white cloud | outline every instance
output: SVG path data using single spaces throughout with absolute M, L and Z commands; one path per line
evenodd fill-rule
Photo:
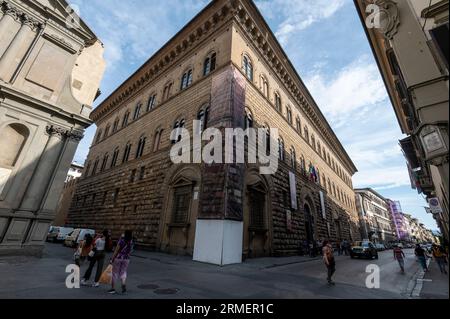
M 305 81 L 308 87 L 319 106 L 331 122 L 338 126 L 342 125 L 343 120 L 350 114 L 358 113 L 360 116 L 368 113 L 380 103 L 387 100 L 386 90 L 375 63 L 367 57 L 363 56 L 334 74 L 325 74 L 323 69 L 315 70 L 307 76 Z
M 290 40 L 292 35 L 299 31 L 303 30 L 315 23 L 321 20 L 329 18 L 335 14 L 339 9 L 343 7 L 346 2 L 345 0 L 264 0 L 260 0 L 256 3 L 266 17 L 271 18 L 276 16 L 281 17 L 284 21 L 279 25 L 277 30 L 275 33 L 281 44 L 286 44 Z
M 187 23 L 208 1 L 204 0 L 162 1 L 152 0 L 143 1 L 139 0 L 110 0 L 106 1 L 100 0 L 72 0 L 80 9 L 80 14 L 105 45 L 105 55 L 108 65 L 108 72 L 112 72 L 123 63 L 125 58 L 133 63 L 142 63 L 147 59 L 183 26 L 183 22 Z

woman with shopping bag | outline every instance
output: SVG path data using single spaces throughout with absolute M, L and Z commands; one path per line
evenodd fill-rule
M 132 252 L 133 248 L 133 243 L 132 232 L 128 230 L 120 240 L 118 243 L 113 255 L 111 259 L 112 271 L 111 289 L 107 292 L 111 294 L 116 294 L 115 285 L 120 279 L 122 286 L 122 294 L 126 293 L 126 286 L 127 272 L 130 260 L 130 256 Z
M 76 251 L 75 250 L 74 258 L 75 264 L 79 267 L 81 267 L 82 263 L 87 259 L 93 248 L 93 238 L 90 234 L 86 234 L 85 239 L 80 242 Z

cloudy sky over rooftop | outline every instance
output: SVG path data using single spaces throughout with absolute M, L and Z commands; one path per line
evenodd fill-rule
M 385 197 L 401 201 L 403 210 L 420 219 L 431 229 L 437 228 L 433 218 L 425 213 L 423 197 L 411 188 L 405 160 L 397 141 L 403 137 L 355 8 L 352 0 L 258 0 L 256 3 L 329 122 L 359 170 L 353 179 L 355 187 L 372 187 Z M 103 94 L 96 103 L 96 106 L 163 45 L 209 2 L 205 0 L 172 0 L 168 1 L 146 0 L 74 0 L 69 1 L 79 8 L 81 16 L 105 44 L 105 55 L 108 65 L 101 88 Z M 88 131 L 78 150 L 75 160 L 82 164 L 86 158 L 96 129 L 93 125 Z

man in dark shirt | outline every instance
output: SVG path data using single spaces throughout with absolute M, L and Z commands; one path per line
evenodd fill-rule
M 417 255 L 418 260 L 422 267 L 425 272 L 428 272 L 427 259 L 428 256 L 426 251 L 422 248 L 420 244 L 417 244 L 416 246 L 415 253 L 416 257 Z

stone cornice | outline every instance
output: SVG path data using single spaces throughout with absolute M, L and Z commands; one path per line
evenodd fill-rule
M 47 101 L 45 101 L 32 97 L 25 93 L 17 90 L 7 83 L 0 81 L 0 102 L 3 102 L 6 97 L 7 97 L 13 100 L 20 100 L 32 105 L 37 108 L 43 109 L 50 113 L 58 114 L 62 118 L 64 118 L 85 128 L 89 127 L 92 123 L 89 119 L 78 114 L 70 113 L 53 104 L 51 104 Z

